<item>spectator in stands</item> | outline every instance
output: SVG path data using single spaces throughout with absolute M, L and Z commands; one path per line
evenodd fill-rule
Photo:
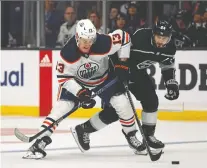
M 188 33 L 188 29 L 190 25 L 190 24 L 189 20 L 187 23 L 186 14 L 186 10 L 179 10 L 175 16 L 173 17 L 166 16 L 164 17 L 168 18 L 171 23 L 173 27 L 173 36 L 175 43 L 176 47 L 178 48 L 187 47 L 193 44 L 190 38 Z
M 117 29 L 120 29 L 125 31 L 128 32 L 127 25 L 127 16 L 125 14 L 121 13 L 119 14 L 118 14 L 115 20 L 116 25 L 115 25 L 114 29 L 110 29 L 110 32 L 112 32 Z
M 50 47 L 52 48 L 56 46 L 56 42 L 58 33 L 59 33 L 60 25 L 62 24 L 63 20 L 62 12 L 57 10 L 56 9 L 57 2 L 55 2 L 50 0 L 48 1 L 47 2 L 47 7 L 45 13 L 45 31 L 46 47 Z
M 129 4 L 131 3 L 127 2 L 125 3 L 120 6 L 120 11 L 119 9 L 120 13 L 126 14 L 124 15 L 127 15 L 129 6 Z
M 113 28 L 113 31 L 116 25 L 116 19 L 119 12 L 119 9 L 116 7 L 112 6 L 110 10 L 109 19 L 109 29 L 112 30 Z
M 163 15 L 167 16 L 168 17 L 174 16 L 177 12 L 178 8 L 178 1 L 164 1 L 162 2 L 163 4 Z
M 194 17 L 193 21 L 190 28 L 189 27 L 188 31 L 191 36 L 190 36 L 194 44 L 194 46 L 207 46 L 206 37 L 207 39 L 207 30 L 206 26 L 203 26 L 203 19 L 201 15 L 197 14 L 195 14 Z
M 9 4 L 9 18 L 7 18 L 10 26 L 9 27 L 9 32 L 8 37 L 9 35 L 8 43 L 8 47 L 17 47 L 22 46 L 22 41 L 23 19 L 23 2 L 19 1 L 14 1 Z
M 198 14 L 203 15 L 206 11 L 207 13 L 207 2 L 205 1 L 201 1 L 197 3 L 197 7 L 196 14 Z
M 96 28 L 97 29 L 97 33 L 103 34 L 104 32 L 103 28 L 100 14 L 96 11 L 90 11 L 88 15 L 88 19 L 90 19 Z M 110 32 L 109 31 L 109 30 L 107 27 L 107 32 L 106 33 Z
M 203 46 L 207 47 L 207 9 L 206 7 L 206 12 L 203 14 L 202 19 L 202 34 L 203 34 L 201 39 L 200 40 L 200 46 L 205 47 Z
M 122 29 L 120 30 L 128 31 L 126 30 L 127 28 L 127 20 L 126 15 L 125 15 L 121 13 L 117 16 L 116 21 L 116 25 L 117 29 Z
M 182 32 L 183 34 L 187 34 L 187 30 L 189 25 L 188 24 L 190 23 L 186 23 L 184 22 L 185 16 L 186 11 L 182 10 L 179 10 L 176 15 L 175 18 L 175 22 L 171 25 L 173 25 L 173 29 L 177 32 Z
M 128 31 L 131 36 L 138 28 L 141 28 L 146 27 L 145 22 L 145 20 L 140 18 L 140 16 L 138 12 L 137 5 L 136 3 L 132 3 L 132 1 L 129 5 L 128 10 L 128 19 L 127 17 L 128 25 Z
M 64 23 L 61 25 L 59 34 L 57 40 L 57 44 L 61 46 L 63 46 L 67 41 L 69 39 L 73 36 L 75 35 L 77 22 L 79 22 L 76 19 L 76 13 L 74 8 L 72 7 L 66 7 L 64 15 L 65 23 Z
M 207 16 L 207 2 L 204 1 L 200 1 L 196 3 L 195 9 L 195 13 L 194 18 L 196 17 L 200 19 L 195 23 L 197 24 L 194 24 L 195 27 L 198 32 L 197 33 L 197 46 L 207 46 L 207 28 L 206 24 Z

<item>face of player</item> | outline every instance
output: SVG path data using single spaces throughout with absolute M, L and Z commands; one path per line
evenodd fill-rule
M 89 53 L 91 47 L 94 42 L 94 40 L 88 39 L 80 38 L 78 42 L 78 46 L 80 51 L 83 53 Z
M 170 38 L 171 37 L 166 36 L 154 35 L 154 37 L 155 43 L 158 48 L 162 48 L 163 47 L 169 42 Z

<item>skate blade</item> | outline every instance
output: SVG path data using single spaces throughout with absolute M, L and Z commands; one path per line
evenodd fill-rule
M 70 130 L 76 142 L 76 143 L 78 146 L 81 152 L 84 153 L 86 150 L 83 149 L 79 142 L 77 134 L 75 128 L 72 128 L 71 126 Z
M 134 150 L 134 153 L 137 155 L 145 155 L 146 157 L 147 153 L 148 155 L 147 150 L 140 151 Z
M 39 160 L 44 158 L 45 157 L 41 154 L 34 155 L 33 153 L 30 153 L 26 154 L 26 155 L 22 157 L 22 159 L 26 159 Z
M 44 158 L 42 157 L 43 158 L 31 157 L 27 157 L 23 156 L 22 159 L 26 159 L 35 160 L 40 160 Z
M 150 149 L 152 153 L 153 154 L 157 154 L 161 152 L 162 149 L 162 155 L 164 153 L 163 149 L 165 148 L 157 148 L 157 149 L 150 147 Z
M 162 149 L 162 155 L 164 153 L 163 148 L 158 148 L 160 149 L 151 148 L 150 146 L 150 149 L 153 155 L 154 154 L 158 154 Z M 141 151 L 134 150 L 134 153 L 137 155 L 148 155 L 148 154 L 147 150 Z

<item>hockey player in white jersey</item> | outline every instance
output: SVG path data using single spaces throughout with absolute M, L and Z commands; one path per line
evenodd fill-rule
M 124 132 L 131 141 L 131 145 L 133 148 L 141 150 L 140 143 L 135 136 L 136 129 L 133 111 L 127 98 L 124 93 L 125 91 L 123 84 L 128 78 L 128 67 L 126 61 L 129 57 L 131 43 L 129 34 L 121 30 L 117 30 L 108 35 L 100 34 L 97 33 L 95 28 L 91 21 L 87 19 L 82 19 L 77 24 L 76 31 L 76 35 L 70 39 L 62 49 L 60 53 L 60 58 L 57 64 L 57 77 L 60 85 L 57 102 L 53 107 L 51 111 L 42 124 L 41 129 L 44 129 L 69 111 L 80 102 L 86 104 L 85 108 L 92 108 L 95 104 L 95 100 L 91 98 L 92 93 L 90 89 L 93 88 L 98 90 L 114 79 L 117 75 L 120 80 L 98 96 L 106 103 L 110 103 L 115 108 L 120 120 Z M 45 147 L 51 143 L 52 141 L 50 137 L 53 132 L 56 128 L 54 125 L 53 127 L 41 135 L 31 147 L 23 158 L 30 159 L 40 159 L 46 156 Z M 109 67 L 108 56 L 117 52 L 120 61 L 115 66 L 115 72 L 109 72 Z M 87 141 L 89 135 L 83 132 L 81 135 Z M 80 134 L 81 128 L 72 130 L 75 137 L 78 130 Z

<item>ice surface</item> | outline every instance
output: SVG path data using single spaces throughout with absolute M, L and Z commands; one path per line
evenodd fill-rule
M 81 153 L 76 144 L 68 128 L 84 121 L 87 119 L 67 119 L 62 122 L 52 137 L 53 142 L 47 149 L 47 157 L 42 160 L 26 160 L 21 158 L 31 144 L 21 143 L 13 134 L 13 129 L 17 127 L 26 132 L 30 136 L 36 132 L 44 118 L 33 118 L 11 117 L 1 117 L 1 168 L 40 168 L 44 167 L 51 168 L 113 168 L 188 168 L 207 168 L 207 136 L 206 132 L 207 128 L 207 122 L 179 122 L 159 121 L 157 127 L 156 137 L 166 143 L 166 146 L 164 152 L 159 161 L 151 162 L 148 156 L 142 156 L 134 155 L 131 149 L 127 146 L 127 142 L 121 132 L 121 127 L 119 122 L 113 124 L 91 135 L 91 150 L 85 153 Z M 172 165 L 171 161 L 180 161 L 180 165 Z

